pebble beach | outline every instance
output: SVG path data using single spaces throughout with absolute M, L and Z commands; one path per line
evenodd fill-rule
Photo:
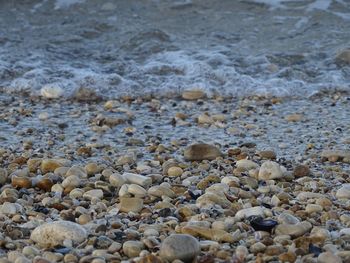
M 90 90 L 81 90 L 71 99 L 53 98 L 54 90 L 43 92 L 41 96 L 2 94 L 0 109 L 0 187 L 0 262 L 95 262 L 200 262 L 350 262 L 350 220 L 349 209 L 350 187 L 349 176 L 350 150 L 349 95 L 343 92 L 321 93 L 309 98 L 251 96 L 243 98 L 211 96 L 200 90 L 188 90 L 179 95 L 131 97 L 127 96 L 112 100 L 102 98 Z

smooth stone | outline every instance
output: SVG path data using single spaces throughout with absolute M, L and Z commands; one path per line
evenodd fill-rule
M 247 171 L 258 168 L 259 166 L 258 164 L 250 160 L 244 159 L 240 160 L 239 159 L 236 163 L 236 167 L 245 171 Z
M 263 216 L 265 215 L 265 211 L 269 209 L 261 207 L 260 206 L 256 206 L 256 207 L 247 208 L 239 210 L 236 214 L 235 217 L 236 218 L 239 220 L 253 216 Z
M 183 169 L 179 167 L 174 166 L 169 168 L 167 174 L 169 175 L 167 176 L 174 177 L 178 177 L 182 175 L 183 173 Z
M 278 179 L 283 177 L 283 171 L 278 163 L 271 161 L 265 161 L 261 166 L 259 170 L 258 179 L 261 180 L 267 180 Z
M 73 175 L 78 176 L 80 178 L 87 178 L 87 173 L 85 169 L 85 168 L 82 167 L 77 165 L 75 165 L 71 167 L 67 172 L 65 176 L 67 177 Z
M 136 184 L 132 184 L 128 185 L 128 190 L 127 188 L 128 193 L 129 193 L 135 196 L 136 197 L 142 198 L 146 196 L 147 194 L 147 192 L 143 187 Z
M 300 223 L 300 220 L 294 216 L 288 213 L 281 213 L 278 217 L 278 222 L 281 224 L 292 224 L 292 225 Z
M 94 199 L 95 198 L 100 199 L 100 201 L 103 197 L 103 191 L 100 189 L 93 189 L 88 191 L 83 194 L 83 198 L 90 200 Z
M 343 262 L 341 258 L 338 256 L 330 252 L 323 252 L 318 256 L 317 261 L 319 263 L 341 263 Z
M 18 209 L 15 203 L 12 203 L 6 202 L 0 206 L 0 214 L 9 215 L 13 215 L 17 213 Z
M 185 149 L 184 154 L 184 158 L 189 161 L 196 161 L 209 160 L 213 160 L 222 155 L 221 151 L 215 146 L 207 144 L 193 144 Z
M 321 212 L 323 211 L 323 207 L 319 205 L 315 204 L 309 204 L 305 207 L 305 211 L 310 214 L 313 213 Z
M 204 98 L 206 96 L 205 92 L 201 91 L 203 90 L 196 89 L 192 89 L 194 90 L 188 90 L 183 92 L 182 94 L 182 98 L 186 100 L 196 100 Z
M 67 188 L 67 187 L 74 188 L 80 186 L 81 182 L 81 180 L 78 176 L 74 175 L 71 175 L 67 177 L 62 181 L 62 187 Z
M 143 200 L 139 198 L 135 198 L 121 197 L 120 200 L 119 208 L 121 212 L 131 212 L 138 213 L 142 210 L 143 206 Z
M 330 161 L 335 162 L 341 159 L 350 159 L 350 151 L 336 150 L 325 150 L 321 152 L 321 157 L 329 160 Z
M 84 168 L 85 168 L 86 172 L 89 176 L 92 176 L 100 172 L 101 172 L 101 168 L 95 163 L 89 163 L 87 164 L 86 164 Z
M 258 243 L 253 243 L 255 244 L 251 245 L 250 250 L 253 254 L 256 254 L 264 252 L 266 249 L 266 245 L 260 242 L 256 242 Z
M 152 183 L 152 179 L 149 177 L 133 173 L 127 173 L 127 172 L 123 174 L 123 176 L 127 181 L 127 182 L 131 184 L 135 184 L 139 185 L 143 187 L 149 187 Z
M 336 55 L 335 60 L 337 64 L 348 64 L 349 66 L 350 62 L 350 49 L 346 49 L 341 51 Z
M 312 224 L 306 221 L 304 221 L 296 224 L 281 224 L 277 226 L 276 225 L 275 231 L 276 235 L 288 235 L 294 238 L 301 236 L 308 232 L 312 229 Z
M 271 160 L 276 159 L 276 153 L 274 151 L 268 150 L 265 150 L 258 152 L 258 156 L 259 154 L 260 158 L 265 159 L 269 159 Z
M 296 196 L 296 198 L 297 200 L 302 201 L 307 201 L 309 199 L 314 199 L 326 197 L 324 195 L 320 193 L 308 192 L 302 192 L 300 193 Z
M 138 241 L 135 241 L 132 240 L 124 242 L 122 249 L 123 249 L 123 253 L 130 258 L 138 257 L 140 253 L 144 247 L 144 245 L 142 242 Z
M 206 113 L 199 115 L 197 119 L 198 124 L 212 124 L 214 123 L 214 119 L 211 117 Z
M 161 245 L 159 254 L 162 259 L 167 261 L 172 262 L 177 259 L 183 261 L 181 262 L 187 263 L 194 262 L 196 258 L 199 254 L 201 250 L 200 245 L 196 238 L 190 235 L 184 234 L 172 234 L 163 241 Z
M 56 169 L 63 166 L 68 166 L 70 165 L 70 161 L 65 159 L 43 159 L 41 162 L 40 169 L 43 174 L 45 174 L 49 172 L 54 172 L 55 170 Z
M 50 85 L 46 85 L 41 88 L 40 92 L 41 96 L 42 96 L 49 99 L 55 99 L 59 98 L 63 95 L 64 91 L 63 90 L 60 86 L 52 84 Z
M 125 176 L 116 173 L 109 175 L 109 181 L 111 185 L 118 188 L 125 184 L 128 181 L 123 177 Z
M 174 191 L 167 187 L 160 185 L 156 186 L 153 186 L 148 189 L 148 194 L 152 196 L 160 197 L 165 196 L 172 198 L 174 198 L 176 196 Z
M 54 247 L 59 245 L 63 245 L 64 240 L 71 240 L 75 244 L 79 244 L 86 240 L 87 236 L 88 236 L 87 232 L 83 227 L 76 223 L 69 221 L 65 221 L 57 221 L 43 224 L 35 228 L 31 234 L 30 238 L 41 246 L 44 247 Z
M 223 208 L 228 208 L 231 206 L 231 202 L 223 195 L 217 194 L 210 192 L 208 193 L 206 193 L 199 197 L 196 201 L 196 205 L 201 208 L 205 207 L 212 206 L 215 204 L 219 205 Z
M 311 175 L 310 174 L 310 170 L 308 166 L 304 165 L 299 165 L 294 168 L 293 173 L 294 177 L 299 178 L 303 177 Z
M 339 199 L 350 199 L 350 184 L 343 184 L 341 188 L 337 190 L 336 194 L 336 198 Z

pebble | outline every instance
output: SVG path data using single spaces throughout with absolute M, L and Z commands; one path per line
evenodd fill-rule
M 138 241 L 133 241 L 132 240 L 124 242 L 122 249 L 123 249 L 123 253 L 130 258 L 138 257 L 140 253 L 144 247 L 144 245 L 142 242 Z
M 231 243 L 235 242 L 233 235 L 232 235 L 227 232 L 223 230 L 217 229 L 210 229 L 206 227 L 195 226 L 189 225 L 190 226 L 186 226 L 181 229 L 181 233 L 186 234 L 188 234 L 196 237 L 200 237 L 215 241 L 222 242 L 226 242 Z
M 260 166 L 254 162 L 250 160 L 244 159 L 241 160 L 238 160 L 236 163 L 236 167 L 241 169 L 245 171 L 247 171 L 258 168 Z
M 167 172 L 168 176 L 173 177 L 178 177 L 182 175 L 183 173 L 183 169 L 179 167 L 177 167 L 173 166 L 175 167 L 170 167 Z
M 158 186 L 153 186 L 148 189 L 148 194 L 152 196 L 160 197 L 165 196 L 172 198 L 173 198 L 175 197 L 175 193 L 168 187 L 161 185 L 156 185 Z
M 165 260 L 169 262 L 172 262 L 177 259 L 183 261 L 181 262 L 187 263 L 194 262 L 201 251 L 199 243 L 195 238 L 190 235 L 184 234 L 172 234 L 165 239 L 161 244 L 159 255 L 160 255 L 161 259 Z
M 103 196 L 103 191 L 100 189 L 93 189 L 88 191 L 83 194 L 83 198 L 90 200 L 94 199 L 98 199 L 102 200 Z
M 279 164 L 275 162 L 271 161 L 265 161 L 261 166 L 259 170 L 258 179 L 261 180 L 267 180 L 278 179 L 283 177 L 283 172 Z
M 308 166 L 304 165 L 299 165 L 294 168 L 293 173 L 294 177 L 299 178 L 303 177 L 311 175 L 310 174 L 310 170 Z
M 278 235 L 288 235 L 294 238 L 304 235 L 312 229 L 312 226 L 310 222 L 304 221 L 296 224 L 283 224 L 277 225 L 275 229 L 275 233 Z
M 123 176 L 126 180 L 128 183 L 135 184 L 139 185 L 143 187 L 149 187 L 152 183 L 152 179 L 149 177 L 133 173 L 124 173 Z
M 245 218 L 247 218 L 253 216 L 264 216 L 266 210 L 268 210 L 268 209 L 259 206 L 248 208 L 247 208 L 239 210 L 234 217 L 238 219 L 236 220 L 241 220 Z
M 215 146 L 207 144 L 193 144 L 185 149 L 184 154 L 184 158 L 189 161 L 196 161 L 209 160 L 213 160 L 222 155 L 221 151 Z
M 41 162 L 40 169 L 43 174 L 45 174 L 49 172 L 54 172 L 55 170 L 56 169 L 63 166 L 69 166 L 70 162 L 70 161 L 63 159 L 43 159 Z
M 201 208 L 204 207 L 212 206 L 215 204 L 219 205 L 223 208 L 228 208 L 231 206 L 231 202 L 223 195 L 218 193 L 219 194 L 211 193 L 205 193 L 196 200 L 196 205 Z
M 142 198 L 146 196 L 147 195 L 147 191 L 142 187 L 136 184 L 132 184 L 128 185 L 128 190 L 127 188 L 128 193 L 129 193 L 135 196 L 136 197 Z
M 0 186 L 4 185 L 6 183 L 8 176 L 7 170 L 3 168 L 0 168 Z
M 60 98 L 63 94 L 64 93 L 63 89 L 59 86 L 58 85 L 50 84 L 51 85 L 46 85 L 41 88 L 40 92 L 41 96 L 42 96 L 49 99 L 56 99 Z
M 204 91 L 198 89 L 194 89 L 192 90 L 188 90 L 183 92 L 182 94 L 182 98 L 186 100 L 196 100 L 200 99 L 205 98 L 206 94 L 205 95 Z
M 344 184 L 341 188 L 337 190 L 336 194 L 336 198 L 339 199 L 350 199 L 350 184 Z
M 323 211 L 323 207 L 319 205 L 315 204 L 307 204 L 306 208 L 305 209 L 306 212 L 310 214 L 313 213 L 321 212 Z
M 119 208 L 121 212 L 133 212 L 138 213 L 142 210 L 143 206 L 143 200 L 139 198 L 135 198 L 122 197 L 120 200 Z
M 346 49 L 341 51 L 336 55 L 336 56 L 335 60 L 337 64 L 345 64 L 349 65 L 350 63 L 350 49 Z
M 59 245 L 63 245 L 64 240 L 70 240 L 77 245 L 86 240 L 88 234 L 86 230 L 78 224 L 68 221 L 61 221 L 57 221 L 43 224 L 35 228 L 31 234 L 30 238 L 41 246 L 44 247 L 54 247 Z
M 338 256 L 330 252 L 323 252 L 318 256 L 317 261 L 319 263 L 331 263 L 329 262 L 336 263 L 341 263 L 343 262 L 341 258 Z
M 126 180 L 123 175 L 118 174 L 114 173 L 109 176 L 109 181 L 112 186 L 116 187 L 120 187 L 126 183 Z

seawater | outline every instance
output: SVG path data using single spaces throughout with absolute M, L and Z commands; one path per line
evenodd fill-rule
M 346 65 L 336 65 L 334 58 L 338 52 L 350 47 L 350 1 L 344 0 L 191 0 L 127 0 L 35 0 L 19 1 L 0 1 L 0 87 L 2 91 L 16 94 L 23 90 L 37 95 L 44 86 L 60 86 L 68 98 L 79 87 L 90 88 L 107 97 L 116 97 L 127 94 L 164 94 L 168 92 L 180 92 L 185 89 L 201 88 L 212 94 L 241 96 L 254 94 L 286 96 L 308 96 L 323 90 L 350 90 L 350 67 Z

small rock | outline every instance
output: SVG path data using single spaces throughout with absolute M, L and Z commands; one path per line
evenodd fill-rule
M 337 190 L 336 194 L 336 198 L 339 199 L 350 199 L 350 184 L 344 184 L 341 188 Z
M 152 183 L 152 179 L 149 177 L 137 174 L 131 173 L 124 173 L 123 176 L 127 181 L 128 183 L 135 184 L 139 185 L 143 187 L 149 187 Z
M 148 189 L 148 194 L 154 196 L 159 197 L 166 196 L 172 198 L 176 197 L 175 196 L 175 193 L 169 188 L 162 185 L 156 185 L 158 186 L 153 186 Z
M 120 200 L 119 208 L 121 212 L 131 212 L 138 213 L 142 210 L 143 206 L 143 200 L 139 198 L 135 198 L 122 197 Z
M 173 177 L 177 177 L 182 175 L 183 174 L 183 170 L 182 168 L 173 166 L 174 167 L 170 167 L 167 172 L 168 176 Z
M 341 263 L 343 262 L 341 258 L 338 256 L 330 252 L 323 252 L 325 253 L 322 253 L 318 256 L 317 261 L 319 263 L 331 263 L 329 262 L 336 263 Z
M 271 161 L 265 161 L 261 166 L 259 171 L 258 178 L 260 180 L 267 180 L 278 179 L 283 177 L 283 172 L 279 164 L 275 162 Z
M 83 194 L 83 198 L 90 200 L 95 199 L 95 198 L 101 200 L 102 200 L 103 196 L 103 191 L 100 189 L 93 189 L 88 191 Z
M 313 213 L 321 212 L 323 211 L 323 207 L 319 205 L 315 204 L 308 204 L 305 209 L 306 212 L 310 214 Z
M 258 168 L 260 166 L 254 162 L 250 160 L 244 159 L 241 160 L 238 160 L 236 163 L 236 167 L 242 169 L 242 171 L 247 171 Z
M 301 114 L 290 114 L 292 115 L 288 115 L 284 118 L 289 122 L 297 122 L 302 120 L 303 119 L 303 115 Z
M 68 221 L 56 221 L 54 222 L 46 223 L 35 228 L 31 234 L 30 238 L 41 246 L 46 247 L 54 247 L 59 245 L 63 245 L 64 240 L 71 240 L 74 244 L 79 244 L 86 240 L 88 234 L 84 228 L 78 224 Z
M 253 216 L 264 216 L 265 212 L 265 210 L 269 210 L 267 208 L 259 207 L 261 206 L 257 206 L 255 207 L 247 208 L 239 210 L 236 214 L 235 217 L 236 218 L 239 220 Z
M 112 186 L 120 188 L 118 187 L 120 187 L 126 183 L 126 180 L 123 175 L 117 174 L 115 173 L 109 176 L 109 181 Z
M 161 245 L 159 254 L 162 259 L 167 261 L 172 262 L 177 259 L 183 261 L 181 262 L 187 263 L 194 262 L 196 258 L 200 252 L 200 247 L 199 242 L 195 238 L 190 235 L 184 234 L 174 234 L 169 236 L 163 241 Z
M 276 153 L 273 151 L 267 150 L 262 151 L 258 152 L 258 154 L 260 157 L 260 158 L 264 159 L 268 159 L 272 160 L 276 159 Z
M 308 232 L 312 229 L 312 224 L 306 221 L 304 221 L 293 225 L 291 224 L 281 224 L 276 227 L 275 230 L 276 235 L 288 235 L 294 238 L 301 236 Z
M 8 176 L 7 170 L 3 168 L 0 168 L 0 186 L 4 185 L 6 183 Z
M 204 207 L 212 206 L 215 204 L 219 205 L 223 208 L 228 208 L 231 206 L 231 202 L 222 194 L 206 193 L 205 193 L 196 200 L 196 205 L 201 208 Z
M 307 201 L 308 199 L 312 199 L 323 198 L 324 196 L 324 195 L 320 193 L 308 192 L 300 192 L 296 197 L 297 200 L 302 201 Z
M 212 145 L 206 144 L 194 144 L 185 149 L 184 154 L 184 158 L 189 161 L 196 161 L 209 160 L 213 160 L 222 155 L 221 151 L 216 147 Z
M 60 86 L 53 84 L 48 84 L 50 85 L 45 85 L 45 86 L 41 88 L 40 92 L 41 96 L 42 96 L 49 99 L 55 99 L 60 98 L 63 94 L 64 91 L 63 90 Z
M 337 54 L 335 59 L 336 63 L 340 65 L 347 64 L 349 65 L 350 63 L 350 49 L 346 49 L 342 51 Z
M 138 257 L 140 253 L 144 247 L 143 243 L 139 241 L 126 241 L 123 245 L 123 253 L 130 258 Z
M 234 236 L 230 234 L 224 230 L 216 229 L 211 229 L 206 227 L 194 226 L 193 226 L 189 225 L 191 226 L 186 226 L 181 229 L 182 234 L 188 234 L 197 237 L 202 237 L 211 240 L 221 242 L 226 242 L 231 243 L 235 242 Z
M 299 165 L 295 167 L 293 173 L 294 177 L 299 178 L 303 177 L 311 175 L 310 174 L 310 170 L 308 166 L 304 165 Z
M 16 214 L 18 209 L 17 208 L 16 204 L 12 203 L 6 202 L 1 205 L 0 206 L 0 214 L 7 215 L 12 215 Z
M 206 95 L 202 90 L 196 89 L 192 89 L 194 90 L 188 90 L 183 92 L 182 94 L 182 98 L 186 100 L 196 100 L 204 98 Z
M 41 163 L 41 164 L 40 168 L 42 173 L 45 174 L 49 172 L 54 172 L 56 168 L 58 168 L 64 166 L 68 166 L 70 165 L 70 161 L 63 159 L 43 159 Z

